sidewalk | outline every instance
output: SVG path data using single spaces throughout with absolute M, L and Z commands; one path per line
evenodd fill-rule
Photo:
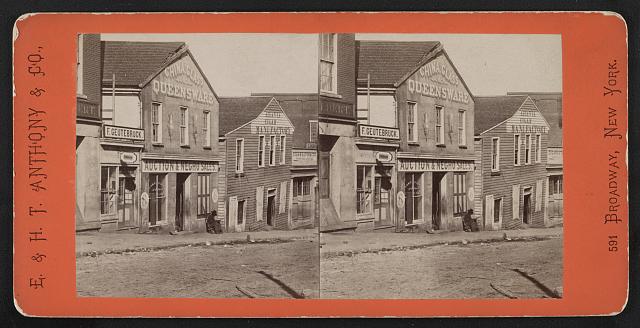
M 322 257 L 329 257 L 372 252 L 408 249 L 425 247 L 445 244 L 477 243 L 503 241 L 505 233 L 508 241 L 537 240 L 563 237 L 563 227 L 555 227 L 553 228 L 533 228 L 514 230 L 468 232 L 459 231 L 455 232 L 445 232 L 434 234 L 429 234 L 425 232 L 415 233 L 398 233 L 386 231 L 362 232 L 344 232 L 322 233 L 320 239 Z
M 177 235 L 163 234 L 139 234 L 131 231 L 110 233 L 90 232 L 82 232 L 76 233 L 76 257 L 93 256 L 102 254 L 147 251 L 187 246 L 198 246 L 207 244 L 214 245 L 249 243 L 247 236 L 255 243 L 270 243 L 294 240 L 318 240 L 318 234 L 317 229 L 303 229 L 299 230 L 283 231 L 279 230 L 216 234 L 202 233 L 193 233 Z

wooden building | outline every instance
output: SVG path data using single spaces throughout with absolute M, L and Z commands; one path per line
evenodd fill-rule
M 150 229 L 176 231 L 204 231 L 206 215 L 217 206 L 217 185 L 220 156 L 218 148 L 218 99 L 209 82 L 186 45 L 179 42 L 136 42 L 102 41 L 103 68 L 102 73 L 102 132 L 100 158 L 101 184 L 101 218 L 103 230 L 134 228 L 145 231 Z
M 547 175 L 547 150 L 549 142 L 549 125 L 532 98 L 526 95 L 509 95 L 511 96 L 475 97 L 475 137 L 474 141 L 476 148 L 476 193 L 475 212 L 481 215 L 483 228 L 488 230 L 513 229 L 523 227 L 544 227 L 548 196 Z
M 272 97 L 237 97 L 237 98 L 220 98 L 220 141 L 225 157 L 222 174 L 224 177 L 223 188 L 220 195 L 222 201 L 218 207 L 219 218 L 224 218 L 225 229 L 230 232 L 278 229 L 289 229 L 293 227 L 291 213 L 293 192 L 291 179 L 292 149 L 294 129 L 293 125 L 276 99 Z

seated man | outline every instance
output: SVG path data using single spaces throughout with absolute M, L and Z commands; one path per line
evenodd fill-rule
M 206 231 L 209 233 L 217 233 L 215 225 L 217 220 L 217 212 L 218 211 L 214 210 L 207 216 L 206 223 Z
M 471 232 L 472 230 L 473 223 L 474 219 L 472 218 L 473 210 L 471 209 L 469 209 L 464 215 L 462 219 L 463 223 L 463 230 L 466 232 Z

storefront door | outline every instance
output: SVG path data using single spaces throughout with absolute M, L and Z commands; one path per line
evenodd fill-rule
M 135 212 L 134 195 L 136 188 L 135 177 L 125 177 L 121 175 L 119 178 L 119 185 L 117 198 L 118 200 L 117 206 L 118 216 L 118 228 L 131 227 L 135 225 Z
M 410 225 L 414 223 L 414 221 L 421 219 L 422 201 L 422 173 L 405 173 L 405 198 L 406 196 L 405 205 L 405 216 L 406 224 Z
M 525 191 L 523 197 L 523 223 L 526 224 L 530 224 L 531 222 L 531 190 L 529 189 L 525 189 Z
M 441 182 L 445 174 L 441 172 L 433 172 L 432 189 L 432 226 L 434 230 L 440 230 L 441 226 L 442 203 L 441 200 Z
M 275 200 L 276 196 L 275 194 L 275 190 L 270 190 L 268 191 L 267 202 L 267 225 L 272 226 L 273 226 L 273 222 L 275 215 Z
M 185 174 L 178 173 L 176 176 L 176 205 L 175 210 L 176 208 L 175 221 L 175 227 L 176 231 L 180 231 L 184 230 L 184 225 L 185 203 L 185 184 L 187 177 L 188 179 L 189 174 Z
M 390 198 L 389 198 L 391 186 L 391 177 L 386 175 L 375 176 L 374 195 L 374 226 L 392 225 L 390 203 Z

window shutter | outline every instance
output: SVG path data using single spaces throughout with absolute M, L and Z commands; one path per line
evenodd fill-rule
M 487 195 L 485 198 L 485 227 L 492 227 L 493 225 L 494 219 L 493 215 L 494 211 L 494 199 L 493 195 Z
M 514 220 L 519 220 L 519 216 L 520 202 L 519 204 L 520 198 L 520 186 L 519 184 L 517 185 L 513 185 L 512 188 L 512 216 Z
M 538 212 L 542 210 L 542 196 L 543 184 L 543 180 L 538 180 L 536 184 L 535 199 L 535 211 Z
M 261 186 L 256 188 L 256 221 L 262 221 L 263 219 L 263 210 L 264 190 L 264 186 Z
M 285 213 L 286 208 L 287 188 L 287 181 L 283 181 L 280 185 L 279 204 L 279 212 L 280 214 Z
M 428 139 L 428 133 L 429 129 L 428 122 L 428 115 L 427 111 L 425 111 L 423 117 L 423 130 L 425 138 L 426 139 Z

